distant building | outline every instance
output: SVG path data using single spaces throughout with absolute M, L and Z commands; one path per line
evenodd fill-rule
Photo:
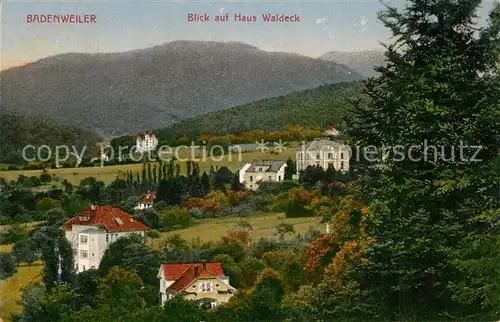
M 122 237 L 137 233 L 143 236 L 150 228 L 135 219 L 130 215 L 119 208 L 110 206 L 92 206 L 89 208 L 79 213 L 73 218 L 66 222 L 63 226 L 66 238 L 70 241 L 74 252 L 75 266 L 77 272 L 82 272 L 88 269 L 98 268 L 105 251 L 111 243 Z
M 239 171 L 239 180 L 247 189 L 254 190 L 258 189 L 260 182 L 267 181 L 282 182 L 284 179 L 286 165 L 286 161 L 278 161 L 264 160 L 262 161 L 254 161 L 254 162 L 245 164 Z
M 137 152 L 142 153 L 156 150 L 158 144 L 158 140 L 156 136 L 152 133 L 150 132 L 146 132 L 148 133 L 144 133 L 137 135 L 136 140 L 136 148 Z
M 103 161 L 107 162 L 111 159 L 109 159 L 109 155 L 107 154 L 96 154 L 91 160 L 90 162 Z
M 339 171 L 345 172 L 349 171 L 349 162 L 351 150 L 348 146 L 329 139 L 318 138 L 313 141 L 298 148 L 296 162 L 297 172 L 303 171 L 305 169 L 309 166 L 320 166 L 325 170 L 331 167 Z
M 227 303 L 237 290 L 229 284 L 229 277 L 224 274 L 223 267 L 220 262 L 212 262 L 208 263 L 204 262 L 201 263 L 189 263 L 167 264 L 162 264 L 157 275 L 160 280 L 160 292 L 162 305 L 167 301 L 178 295 L 182 296 L 186 299 L 195 301 L 201 306 L 205 305 L 212 309 L 222 303 Z
M 327 136 L 337 136 L 341 134 L 340 131 L 338 131 L 334 125 L 330 125 L 326 131 L 323 133 Z
M 138 210 L 142 210 L 149 209 L 153 207 L 154 201 L 156 197 L 156 192 L 152 192 L 148 191 L 142 198 L 134 209 Z
M 260 148 L 261 148 L 261 146 L 257 144 L 253 144 L 250 143 L 246 144 L 237 144 L 230 146 L 230 151 L 233 152 L 244 152 L 255 151 Z

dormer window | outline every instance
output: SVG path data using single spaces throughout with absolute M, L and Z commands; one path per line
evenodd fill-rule
M 122 225 L 123 223 L 124 222 L 120 219 L 122 218 L 116 217 L 113 219 L 119 224 L 117 225 Z

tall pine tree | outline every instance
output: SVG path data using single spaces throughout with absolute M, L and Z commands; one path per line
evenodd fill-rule
M 350 125 L 355 145 L 364 146 L 389 147 L 387 156 L 372 163 L 363 180 L 365 197 L 371 204 L 372 214 L 366 219 L 366 230 L 375 241 L 366 254 L 367 262 L 359 265 L 355 275 L 361 289 L 360 303 L 364 306 L 367 319 L 430 320 L 453 319 L 498 320 L 500 316 L 500 266 L 499 227 L 494 220 L 500 210 L 499 186 L 500 182 L 499 150 L 500 146 L 500 85 L 498 73 L 500 18 L 500 5 L 495 5 L 487 25 L 483 27 L 474 24 L 475 15 L 481 0 L 453 0 L 427 1 L 411 0 L 403 12 L 391 7 L 380 15 L 381 20 L 394 34 L 394 41 L 386 47 L 387 66 L 379 69 L 381 77 L 366 82 L 367 106 L 359 105 L 355 110 L 356 118 Z M 403 161 L 393 148 L 406 153 Z

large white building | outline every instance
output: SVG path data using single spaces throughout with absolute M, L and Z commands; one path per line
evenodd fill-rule
M 148 133 L 144 133 L 137 135 L 136 140 L 136 151 L 140 153 L 148 152 L 151 151 L 155 151 L 158 145 L 158 140 L 156 136 L 152 133 L 150 132 L 146 132 Z
M 119 208 L 110 206 L 93 206 L 81 212 L 64 224 L 65 235 L 72 245 L 75 261 L 75 266 L 77 273 L 82 272 L 88 269 L 98 268 L 105 251 L 111 243 L 122 237 L 135 233 L 145 236 L 145 231 L 151 229 L 135 219 L 130 215 Z
M 254 190 L 258 189 L 260 182 L 269 181 L 280 182 L 284 180 L 285 173 L 285 169 L 287 165 L 285 161 L 277 161 L 266 160 L 262 161 L 254 161 L 254 162 L 245 164 L 239 171 L 239 177 L 240 183 L 244 185 L 246 189 Z
M 307 144 L 300 146 L 297 150 L 296 164 L 297 172 L 303 171 L 309 166 L 321 166 L 325 171 L 328 167 L 332 167 L 338 171 L 345 172 L 349 171 L 349 160 L 351 155 L 351 151 L 350 147 L 332 140 L 324 138 L 318 138 Z

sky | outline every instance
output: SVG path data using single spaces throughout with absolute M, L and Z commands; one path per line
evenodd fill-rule
M 371 0 L 275 1 L 233 1 L 215 2 L 210 0 L 182 1 L 157 0 L 153 1 L 113 1 L 107 0 L 95 1 L 84 1 L 4 0 L 1 6 L 2 24 L 1 59 L 0 70 L 22 65 L 42 58 L 69 52 L 118 52 L 149 47 L 176 40 L 240 41 L 253 45 L 263 50 L 291 52 L 313 57 L 317 57 L 331 50 L 349 51 L 381 48 L 379 42 L 388 41 L 390 34 L 377 18 L 377 13 L 385 7 L 377 0 Z M 97 22 L 92 24 L 32 23 L 26 22 L 27 14 L 94 14 Z M 266 13 L 300 15 L 300 22 L 286 23 L 263 23 L 261 16 Z M 189 13 L 207 13 L 212 19 L 217 15 L 229 14 L 230 22 L 189 22 L 187 18 Z M 258 16 L 258 22 L 250 23 L 231 21 L 235 13 Z M 493 0 L 486 0 L 480 12 L 484 17 L 490 7 Z M 405 0 L 394 0 L 385 2 L 400 7 L 405 5 Z

